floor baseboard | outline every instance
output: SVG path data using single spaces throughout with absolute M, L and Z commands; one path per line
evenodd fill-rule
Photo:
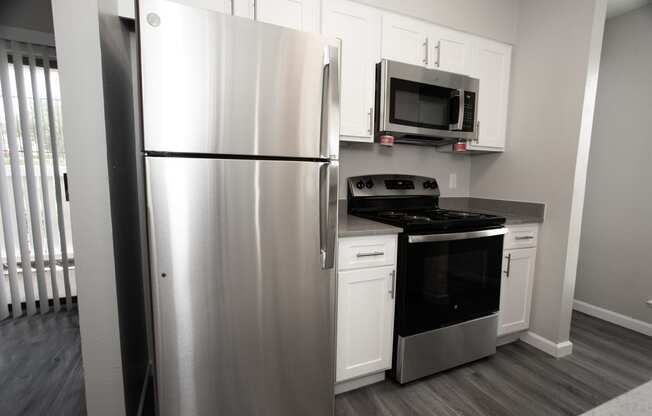
M 573 309 L 586 314 L 634 331 L 652 337 L 652 324 L 640 320 L 597 306 L 578 300 L 574 300 Z
M 573 346 L 572 342 L 568 341 L 556 343 L 533 332 L 527 331 L 521 338 L 522 341 L 552 356 L 556 358 L 561 358 L 572 354 L 572 350 Z
M 339 394 L 383 381 L 385 378 L 385 371 L 381 372 L 348 380 L 335 384 L 335 395 Z

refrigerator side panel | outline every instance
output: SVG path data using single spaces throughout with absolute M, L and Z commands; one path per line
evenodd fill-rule
M 320 244 L 320 175 L 324 163 L 308 162 L 165 158 L 149 157 L 147 163 L 157 364 L 158 395 L 160 415 L 333 416 L 334 355 L 334 269 L 323 269 Z
M 140 6 L 141 65 L 144 112 L 145 151 L 153 151 L 323 158 L 332 157 L 332 152 L 326 152 L 320 142 L 323 96 L 324 88 L 337 88 L 337 83 L 326 80 L 329 57 L 326 40 L 317 34 L 301 32 L 227 15 L 166 0 L 141 0 Z M 339 74 L 337 67 L 330 73 Z

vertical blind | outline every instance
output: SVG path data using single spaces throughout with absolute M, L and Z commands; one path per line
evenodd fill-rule
M 74 280 L 68 204 L 62 195 L 62 174 L 65 167 L 61 126 L 60 99 L 55 50 L 50 47 L 0 39 L 0 152 L 2 159 L 0 174 L 0 212 L 2 227 L 1 239 L 3 271 L 0 287 L 0 319 L 23 315 L 23 304 L 27 315 L 61 310 L 63 298 L 67 309 L 71 308 L 74 289 Z

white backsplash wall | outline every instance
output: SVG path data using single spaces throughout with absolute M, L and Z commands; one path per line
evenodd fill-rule
M 388 147 L 372 144 L 341 142 L 340 155 L 340 198 L 346 198 L 346 178 L 353 176 L 387 173 L 392 174 L 411 174 L 432 177 L 438 181 L 442 196 L 469 196 L 471 165 L 470 156 L 439 152 L 433 147 L 399 144 L 392 147 Z M 451 172 L 456 175 L 456 186 L 453 190 L 449 186 Z

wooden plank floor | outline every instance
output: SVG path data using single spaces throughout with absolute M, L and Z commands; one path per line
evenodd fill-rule
M 336 400 L 336 416 L 460 416 L 500 415 L 531 416 L 577 415 L 652 379 L 652 339 L 583 314 L 574 313 L 571 338 L 574 344 L 574 355 L 557 360 L 521 342 L 500 347 L 495 356 L 403 386 L 387 381 L 339 396 Z M 0 323 L 0 415 L 85 415 L 82 365 L 77 312 L 73 311 L 21 319 L 16 321 L 7 320 Z
M 574 353 L 567 358 L 555 359 L 519 341 L 499 348 L 495 356 L 402 386 L 388 380 L 365 388 L 336 396 L 336 416 L 460 416 L 496 416 L 577 415 L 652 379 L 652 338 L 625 329 L 575 311 L 572 322 L 571 339 L 574 345 Z
M 78 318 L 77 310 L 34 316 L 0 322 L 0 416 L 25 415 L 63 415 L 79 415 L 85 412 L 83 375 Z

